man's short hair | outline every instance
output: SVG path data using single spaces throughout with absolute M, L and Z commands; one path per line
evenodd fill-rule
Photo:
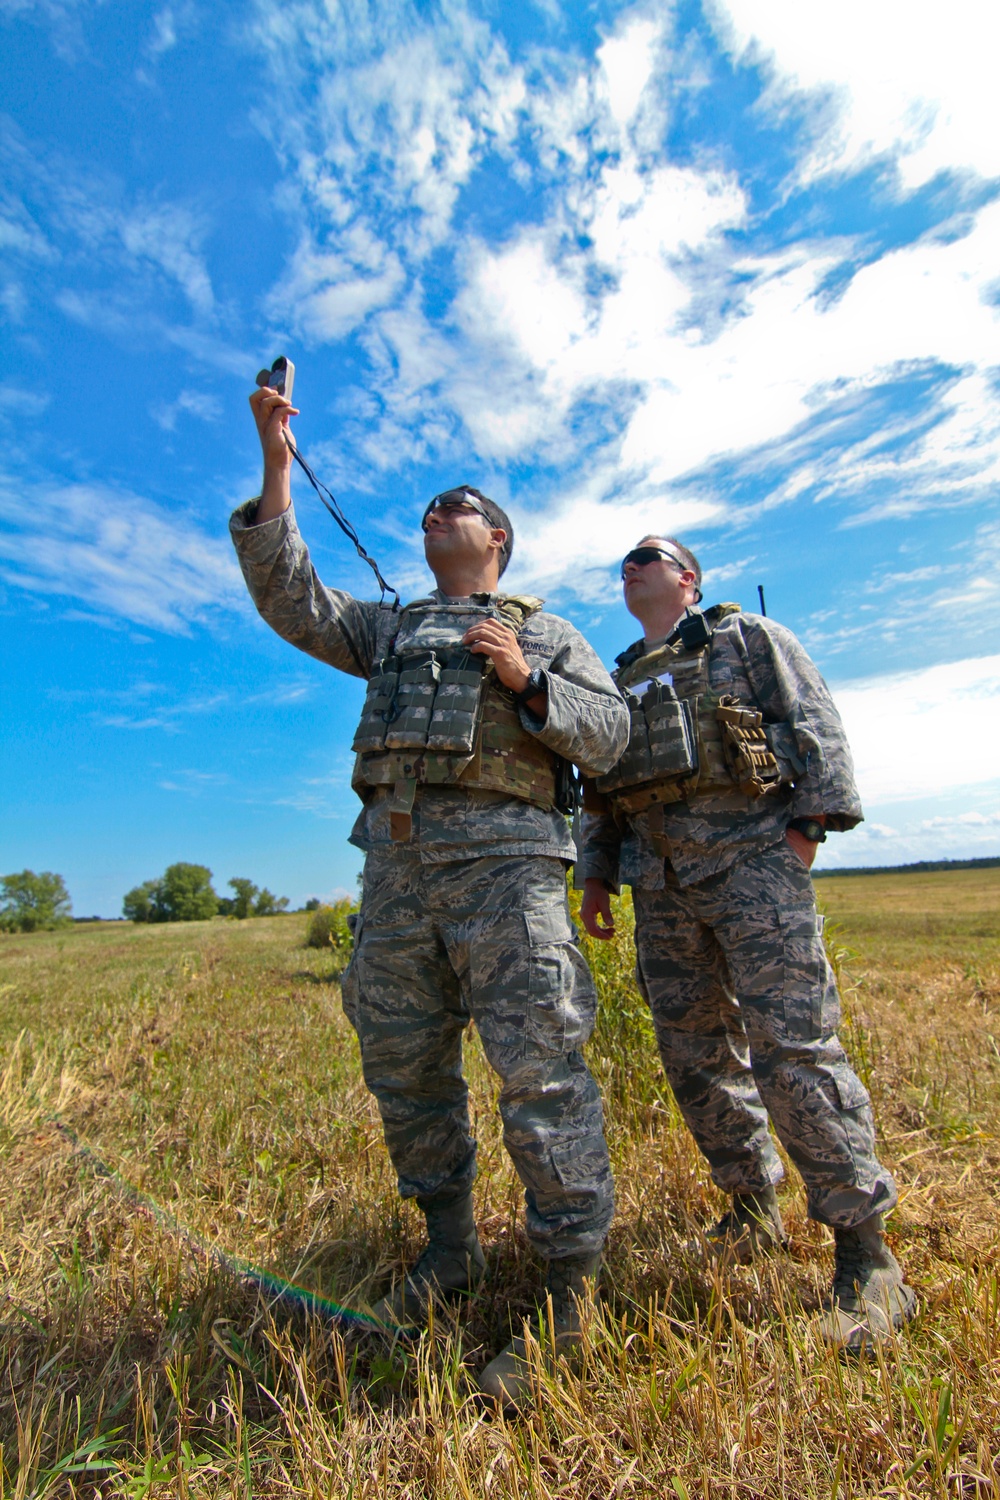
M 499 554 L 499 576 L 503 577 L 512 555 L 514 542 L 514 533 L 512 523 L 503 509 L 479 490 L 469 485 L 463 485 L 455 487 L 464 490 L 476 498 L 482 506 L 492 529 L 503 529 L 507 535 Z
M 641 540 L 640 544 L 659 541 L 665 542 L 670 548 L 674 550 L 686 569 L 692 571 L 695 575 L 695 585 L 698 598 L 696 602 L 700 602 L 702 597 L 701 585 L 702 581 L 702 572 L 701 567 L 696 557 L 691 550 L 674 537 L 660 534 L 649 534 Z

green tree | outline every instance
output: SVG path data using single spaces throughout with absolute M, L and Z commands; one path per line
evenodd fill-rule
M 158 880 L 149 880 L 129 891 L 123 899 L 123 917 L 134 922 L 150 922 L 164 919 L 159 914 L 161 909 L 160 900 L 162 888 L 162 882 Z
M 7 930 L 27 932 L 64 925 L 70 921 L 71 902 L 63 877 L 52 872 L 35 872 L 26 869 L 0 878 L 0 926 Z
M 211 885 L 212 873 L 207 867 L 192 863 L 180 862 L 168 867 L 163 876 L 160 900 L 164 914 L 161 920 L 172 921 L 204 920 L 218 914 L 219 899 Z
M 286 910 L 289 904 L 289 897 L 276 897 L 265 887 L 256 898 L 253 911 L 253 915 L 260 917 L 278 914 Z
M 260 893 L 259 888 L 250 879 L 235 877 L 228 881 L 229 886 L 234 890 L 234 896 L 231 901 L 229 914 L 240 920 L 248 918 L 255 914 L 254 904 Z
M 123 915 L 136 922 L 162 922 L 202 920 L 215 916 L 219 910 L 219 899 L 211 885 L 211 872 L 207 867 L 190 863 L 180 862 L 170 866 L 159 879 L 149 880 L 129 891 L 123 899 Z

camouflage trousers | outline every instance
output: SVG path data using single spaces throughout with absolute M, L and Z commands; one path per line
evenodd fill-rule
M 501 1080 L 499 1104 L 506 1146 L 525 1189 L 527 1232 L 537 1251 L 546 1259 L 596 1251 L 603 1244 L 613 1213 L 613 1186 L 604 1135 L 602 1099 L 580 1052 L 593 1028 L 596 1000 L 592 977 L 575 941 L 568 910 L 564 863 L 556 857 L 504 856 L 426 865 L 406 851 L 372 851 L 366 860 L 354 955 L 342 983 L 345 1010 L 359 1037 L 365 1081 L 378 1102 L 388 1147 L 403 1197 L 443 1199 L 468 1192 L 475 1175 L 476 1146 L 471 1134 L 462 1060 L 462 1032 L 474 1019 L 488 1061 Z
M 768 1129 L 768 1118 L 806 1185 L 810 1216 L 832 1226 L 850 1227 L 897 1202 L 896 1183 L 875 1157 L 874 1123 L 869 1094 L 849 1064 L 836 1032 L 840 1017 L 840 999 L 826 955 L 809 872 L 784 840 L 706 880 L 682 889 L 669 869 L 665 891 L 634 888 L 638 979 L 651 1007 L 662 1063 L 683 1116 L 712 1169 L 713 1181 L 726 1192 L 758 1190 L 781 1179 L 784 1172 Z

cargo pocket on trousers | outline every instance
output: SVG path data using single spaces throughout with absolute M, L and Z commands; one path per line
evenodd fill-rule
M 360 988 L 358 964 L 363 928 L 363 918 L 358 913 L 353 924 L 353 947 L 350 960 L 340 979 L 342 1005 L 345 1015 L 356 1031 Z
M 528 940 L 528 993 L 525 1020 L 525 1045 L 527 1051 L 563 1054 L 579 1049 L 592 1031 L 596 1006 L 596 997 L 589 969 L 573 940 L 573 928 L 565 909 L 530 911 L 524 914 Z
M 607 1176 L 607 1159 L 601 1147 L 602 1139 L 598 1132 L 596 1147 L 593 1139 L 580 1139 L 561 1146 L 553 1146 L 550 1150 L 550 1158 L 555 1174 L 563 1188 L 569 1191 L 578 1190 L 593 1191 L 594 1184 L 602 1182 Z
M 847 1062 L 829 1067 L 825 1070 L 835 1089 L 842 1110 L 851 1112 L 869 1108 L 871 1103 L 869 1091 Z
M 836 989 L 826 958 L 820 919 L 813 908 L 777 909 L 783 949 L 782 993 L 786 1036 L 790 1039 L 814 1041 L 836 1029 L 839 1018 Z

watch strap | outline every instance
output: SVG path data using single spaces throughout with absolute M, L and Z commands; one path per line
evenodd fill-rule
M 524 689 L 514 695 L 518 705 L 527 706 L 529 700 L 546 691 L 546 683 L 542 669 L 536 667 L 530 672 L 529 677 Z

